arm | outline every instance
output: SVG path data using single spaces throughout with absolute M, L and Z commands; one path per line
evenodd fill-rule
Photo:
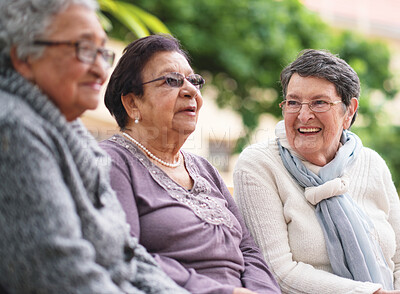
M 47 142 L 46 136 L 41 133 L 41 129 L 30 131 L 16 123 L 0 126 L 0 230 L 1 234 L 0 243 L 0 284 L 10 293 L 100 293 L 109 294 L 122 292 L 112 281 L 106 269 L 95 262 L 95 254 L 93 246 L 82 238 L 81 226 L 70 192 L 65 183 L 59 164 L 52 155 L 51 142 Z
M 239 222 L 242 228 L 242 239 L 240 246 L 243 255 L 245 266 L 245 270 L 242 275 L 241 279 L 244 287 L 260 294 L 267 293 L 281 293 L 280 289 L 276 281 L 265 262 L 261 252 L 255 243 L 247 228 L 236 204 L 232 196 L 221 178 L 219 176 L 221 184 L 221 190 L 228 203 L 228 207 Z
M 343 278 L 322 270 L 318 270 L 311 265 L 293 260 L 288 235 L 288 224 L 284 214 L 285 204 L 282 199 L 287 199 L 290 195 L 279 195 L 284 191 L 288 191 L 287 186 L 293 185 L 291 177 L 287 173 L 280 161 L 279 155 L 271 152 L 266 147 L 259 150 L 253 147 L 243 152 L 234 171 L 235 194 L 239 207 L 252 234 L 256 240 L 281 287 L 282 293 L 372 293 L 381 287 L 376 284 L 359 282 Z
M 396 238 L 396 244 L 395 253 L 393 257 L 394 267 L 394 289 L 400 290 L 400 204 L 398 195 L 395 187 L 389 170 L 385 163 L 383 161 L 383 186 L 386 187 L 386 191 L 389 202 L 389 213 L 388 220 L 395 234 Z

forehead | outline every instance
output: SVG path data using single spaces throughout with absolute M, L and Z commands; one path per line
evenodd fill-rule
M 95 12 L 82 5 L 72 4 L 65 10 L 58 14 L 54 15 L 48 28 L 46 34 L 49 37 L 54 37 L 54 39 L 64 40 L 87 39 L 97 39 L 104 40 L 106 39 L 106 35 L 101 25 Z
M 181 54 L 175 51 L 165 51 L 159 52 L 154 54 L 149 60 L 145 66 L 143 70 L 143 77 L 157 77 L 166 73 L 171 72 L 177 72 L 182 73 L 186 75 L 193 73 L 193 71 L 185 57 Z
M 331 97 L 338 96 L 335 85 L 327 80 L 322 78 L 311 76 L 303 77 L 296 73 L 294 73 L 289 81 L 287 89 L 287 96 L 300 96 L 298 97 L 307 96 L 324 96 Z

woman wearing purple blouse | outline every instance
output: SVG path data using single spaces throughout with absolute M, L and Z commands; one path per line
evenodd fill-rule
M 201 76 L 194 73 L 184 52 L 175 38 L 167 35 L 154 35 L 134 41 L 127 47 L 111 77 L 105 96 L 105 103 L 122 131 L 100 144 L 112 158 L 111 182 L 127 215 L 132 235 L 138 238 L 140 243 L 146 247 L 167 274 L 180 285 L 193 293 L 224 293 L 229 294 L 280 293 L 280 289 L 268 268 L 259 250 L 246 227 L 234 201 L 216 169 L 205 159 L 181 150 L 182 145 L 195 129 L 199 112 L 203 102 L 200 90 L 205 82 Z

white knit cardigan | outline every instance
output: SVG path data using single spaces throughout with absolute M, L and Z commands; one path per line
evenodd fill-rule
M 355 281 L 334 275 L 332 271 L 325 246 L 324 236 L 315 214 L 315 206 L 306 201 L 304 194 L 304 188 L 298 185 L 283 165 L 275 139 L 268 142 L 255 144 L 244 150 L 240 156 L 234 171 L 234 194 L 249 229 L 263 252 L 264 256 L 280 285 L 283 293 L 330 293 L 334 294 L 343 293 L 373 293 L 380 288 L 379 284 Z M 376 152 L 364 147 L 359 157 L 346 174 L 350 179 L 349 193 L 355 201 L 367 214 L 371 218 L 376 230 L 375 235 L 382 248 L 387 263 L 394 273 L 395 289 L 400 289 L 400 206 L 399 199 L 388 168 L 384 161 Z

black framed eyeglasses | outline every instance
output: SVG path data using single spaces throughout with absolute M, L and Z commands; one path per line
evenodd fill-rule
M 197 74 L 193 74 L 186 77 L 180 73 L 174 72 L 172 72 L 160 77 L 150 81 L 142 83 L 142 85 L 150 83 L 161 80 L 165 80 L 166 84 L 171 87 L 179 88 L 183 86 L 185 78 L 187 80 L 193 85 L 197 88 L 200 89 L 204 86 L 205 82 L 204 78 L 201 76 Z
M 299 112 L 304 104 L 308 105 L 309 109 L 314 112 L 320 112 L 318 113 L 329 111 L 331 107 L 332 106 L 342 102 L 343 101 L 338 101 L 332 102 L 324 100 L 313 100 L 309 102 L 301 102 L 294 100 L 284 100 L 278 105 L 287 113 L 295 113 Z
M 103 59 L 106 63 L 110 68 L 113 64 L 115 59 L 115 53 L 108 49 L 96 47 L 94 43 L 90 41 L 86 40 L 74 41 L 59 41 L 41 40 L 37 40 L 33 42 L 34 45 L 47 46 L 62 46 L 62 45 L 75 47 L 76 51 L 76 55 L 78 60 L 84 63 L 90 64 L 94 64 L 98 53 L 102 56 Z

